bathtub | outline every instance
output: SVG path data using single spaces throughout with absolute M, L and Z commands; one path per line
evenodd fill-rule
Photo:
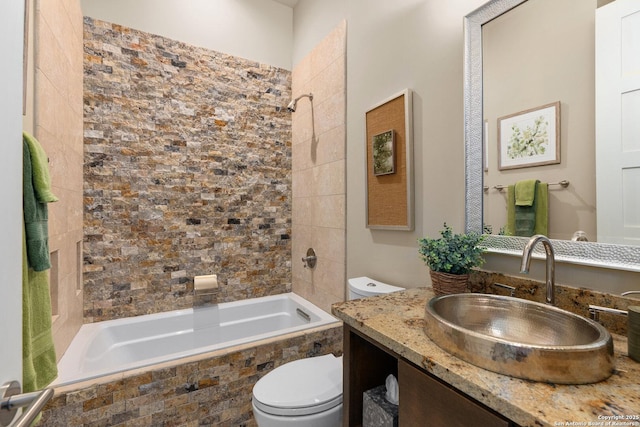
M 276 295 L 208 306 L 86 324 L 82 326 L 58 364 L 59 376 L 51 386 L 59 387 L 95 378 L 209 352 L 334 323 L 340 323 L 337 319 L 293 293 Z

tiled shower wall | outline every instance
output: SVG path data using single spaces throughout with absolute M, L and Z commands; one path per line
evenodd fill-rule
M 298 110 L 292 115 L 293 167 L 293 231 L 294 235 L 292 255 L 293 291 L 329 312 L 331 304 L 345 300 L 346 250 L 346 50 L 346 22 L 343 21 L 294 67 L 292 84 L 294 97 L 309 93 L 313 93 L 313 111 L 308 98 L 302 98 L 298 103 Z M 300 260 L 310 247 L 314 248 L 319 261 L 314 269 L 305 268 Z
M 60 358 L 82 323 L 82 269 L 81 256 L 83 235 L 82 224 L 83 184 L 83 120 L 82 99 L 83 95 L 82 76 L 82 16 L 79 0 L 39 0 L 31 3 L 35 29 L 34 64 L 34 126 L 33 133 L 42 145 L 48 156 L 54 194 L 59 198 L 58 202 L 49 204 L 49 247 L 51 254 L 50 286 L 53 318 L 52 330 L 58 358 Z
M 291 72 L 105 22 L 84 18 L 84 147 L 85 151 L 84 272 L 84 318 L 89 322 L 189 307 L 193 304 L 193 276 L 217 273 L 221 289 L 217 301 L 230 301 L 291 291 L 291 117 L 285 108 L 291 97 Z

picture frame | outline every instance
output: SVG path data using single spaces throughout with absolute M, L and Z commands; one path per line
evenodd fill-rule
M 558 101 L 498 118 L 497 132 L 498 146 L 498 170 L 504 170 L 555 164 L 560 163 L 560 101 Z
M 367 109 L 365 115 L 366 127 L 365 146 L 366 220 L 366 228 L 373 229 L 410 231 L 414 229 L 413 156 L 412 90 L 406 89 Z M 375 166 L 376 159 L 385 161 L 386 167 Z M 376 139 L 380 144 L 379 149 L 373 150 Z M 393 163 L 393 168 L 389 168 L 389 163 Z M 392 146 L 392 152 L 388 151 Z
M 374 135 L 372 138 L 373 174 L 376 176 L 391 174 L 395 173 L 395 144 L 394 131 L 393 129 Z

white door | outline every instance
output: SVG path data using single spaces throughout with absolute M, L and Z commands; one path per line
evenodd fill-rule
M 22 68 L 24 0 L 0 1 L 0 51 L 6 55 L 0 68 L 0 264 L 0 385 L 12 380 L 22 381 L 22 352 L 21 347 L 22 325 L 21 285 L 22 239 Z
M 596 169 L 597 199 L 597 242 L 640 245 L 640 0 L 617 0 L 596 10 Z

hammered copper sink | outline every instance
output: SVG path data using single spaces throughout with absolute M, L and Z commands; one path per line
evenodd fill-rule
M 584 384 L 597 382 L 608 378 L 614 371 L 613 344 L 612 337 L 603 326 L 591 320 L 553 306 L 506 296 L 467 293 L 441 296 L 431 299 L 426 306 L 424 328 L 426 335 L 444 350 L 474 365 L 502 374 L 535 381 L 565 384 Z

